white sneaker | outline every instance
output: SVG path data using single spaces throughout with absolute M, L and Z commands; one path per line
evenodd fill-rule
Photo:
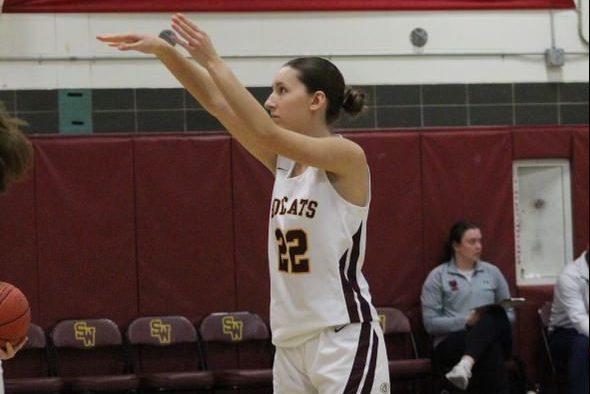
M 468 386 L 470 379 L 472 375 L 471 371 L 466 368 L 462 363 L 458 363 L 450 372 L 448 372 L 445 376 L 450 382 L 458 388 L 462 390 L 466 390 Z

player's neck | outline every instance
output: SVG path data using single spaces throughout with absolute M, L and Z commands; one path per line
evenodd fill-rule
M 304 134 L 311 137 L 319 138 L 323 138 L 332 136 L 332 132 L 331 130 L 323 119 L 318 118 L 314 118 L 310 119 L 304 127 Z

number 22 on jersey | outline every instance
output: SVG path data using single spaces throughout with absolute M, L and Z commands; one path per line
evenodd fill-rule
M 308 247 L 307 240 L 307 234 L 301 229 L 288 231 L 284 234 L 280 229 L 276 229 L 275 235 L 278 246 L 279 260 L 279 271 L 289 273 L 310 273 L 310 265 L 309 260 L 306 256 Z

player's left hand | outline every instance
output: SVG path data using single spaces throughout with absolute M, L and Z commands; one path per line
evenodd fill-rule
M 16 354 L 24 345 L 27 342 L 28 338 L 24 337 L 18 344 L 13 346 L 10 342 L 6 342 L 5 346 L 4 348 L 0 347 L 0 360 L 7 360 L 13 358 Z
M 201 65 L 205 67 L 212 61 L 218 60 L 219 57 L 210 38 L 206 32 L 201 29 L 194 23 L 187 18 L 182 14 L 175 14 L 172 18 L 172 27 L 179 36 L 183 38 L 183 40 L 177 38 L 177 43 L 187 50 L 196 61 Z
M 150 35 L 137 33 L 123 33 L 125 34 L 120 34 L 98 35 L 96 38 L 100 41 L 106 43 L 108 46 L 116 48 L 122 51 L 136 51 L 148 54 L 157 54 L 161 52 L 163 48 L 171 48 L 165 41 L 158 37 Z

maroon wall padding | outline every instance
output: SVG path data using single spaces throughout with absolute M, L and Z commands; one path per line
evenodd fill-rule
M 31 307 L 32 319 L 36 323 L 39 319 L 39 309 L 36 233 L 35 216 L 35 202 L 34 175 L 32 171 L 29 177 L 25 182 L 20 182 L 11 186 L 7 193 L 0 197 L 0 280 L 11 283 L 20 289 L 26 296 Z M 3 364 L 4 376 L 9 378 L 33 376 L 43 370 L 45 365 L 37 352 L 23 352 L 22 356 Z
M 270 292 L 269 277 L 268 248 L 268 227 L 270 202 L 274 180 L 273 175 L 233 139 L 232 145 L 233 202 L 234 222 L 234 258 L 236 274 L 237 309 L 254 312 L 260 315 L 263 319 L 268 321 Z
M 587 126 L 579 129 L 573 132 L 573 155 L 572 159 L 573 165 L 572 177 L 573 197 L 573 205 L 574 243 L 576 256 L 579 256 L 583 250 L 587 247 L 589 240 L 589 148 L 589 130 Z
M 269 282 L 267 253 L 267 225 L 273 179 L 269 172 L 228 136 L 162 135 L 152 136 L 34 138 L 37 151 L 34 179 L 14 186 L 0 201 L 0 261 L 1 279 L 11 281 L 23 289 L 32 301 L 34 319 L 46 329 L 60 318 L 107 316 L 123 326 L 136 316 L 177 313 L 195 320 L 210 312 L 229 310 L 252 310 L 268 320 Z M 566 157 L 571 159 L 576 256 L 588 244 L 588 127 L 555 127 L 446 131 L 349 133 L 345 135 L 364 147 L 372 173 L 372 196 L 365 270 L 376 304 L 398 306 L 410 316 L 415 330 L 421 331 L 419 297 L 421 286 L 428 272 L 441 262 L 443 247 L 450 225 L 459 218 L 471 219 L 482 227 L 484 239 L 484 258 L 498 265 L 515 291 L 515 270 L 512 183 L 512 159 Z M 518 293 L 530 302 L 519 310 L 516 353 L 521 355 L 535 377 L 541 376 L 541 345 L 536 310 L 543 302 L 552 300 L 551 286 L 519 286 Z M 226 356 L 238 361 L 235 352 Z
M 545 127 L 533 127 L 513 130 L 513 156 L 514 160 L 529 159 L 570 158 L 572 150 L 572 142 L 570 137 L 572 130 L 567 128 Z
M 20 289 L 26 296 L 30 304 L 33 321 L 38 321 L 39 313 L 37 258 L 35 211 L 35 193 L 33 173 L 25 182 L 13 184 L 5 195 L 0 196 L 0 281 L 5 281 L 11 283 Z
M 422 138 L 423 146 L 424 240 L 426 265 L 432 268 L 441 262 L 443 257 L 443 248 L 450 228 L 455 221 L 462 218 L 473 221 L 480 226 L 484 238 L 483 258 L 499 267 L 511 286 L 512 292 L 515 292 L 515 253 L 512 176 L 512 138 L 508 131 L 490 131 L 425 133 Z
M 37 174 L 36 172 L 39 266 L 40 324 L 45 327 L 59 319 L 71 317 L 109 317 L 119 323 L 137 315 L 137 285 L 135 263 L 134 211 L 132 145 L 128 139 L 106 138 L 96 139 L 76 138 L 64 139 L 38 139 Z
M 236 301 L 234 281 L 231 190 L 230 139 L 225 136 L 159 136 L 134 139 L 134 163 L 136 178 L 137 251 L 139 290 L 139 315 L 182 314 L 193 320 L 210 312 L 234 309 Z
M 367 252 L 363 270 L 369 283 L 375 305 L 394 305 L 404 310 L 414 307 L 418 304 L 421 287 L 426 274 L 423 262 L 423 250 L 422 235 L 423 231 L 420 135 L 416 133 L 371 132 L 346 135 L 358 143 L 364 148 L 371 171 L 372 199 L 368 221 L 367 244 Z

